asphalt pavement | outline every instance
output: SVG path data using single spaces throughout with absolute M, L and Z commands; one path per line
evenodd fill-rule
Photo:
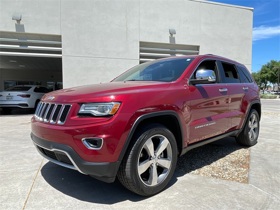
M 124 188 L 117 182 L 110 184 L 104 183 L 70 169 L 63 168 L 52 163 L 41 157 L 36 150 L 30 138 L 30 119 L 33 114 L 16 112 L 9 115 L 0 115 L 0 174 L 1 186 L 0 209 L 7 210 L 30 209 L 34 210 L 41 209 L 132 209 L 154 209 L 220 209 L 271 209 L 280 210 L 280 99 L 275 100 L 262 100 L 262 114 L 260 135 L 258 144 L 250 148 L 250 166 L 248 183 L 242 183 L 186 173 L 182 173 L 177 170 L 167 189 L 153 197 L 145 198 L 134 194 Z

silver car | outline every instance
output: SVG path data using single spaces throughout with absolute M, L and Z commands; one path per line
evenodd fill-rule
M 4 91 L 0 92 L 0 107 L 4 112 L 8 112 L 13 108 L 31 109 L 35 109 L 41 98 L 44 94 L 50 92 L 50 90 L 45 87 L 33 85 L 19 85 L 21 86 L 16 86 L 9 88 Z

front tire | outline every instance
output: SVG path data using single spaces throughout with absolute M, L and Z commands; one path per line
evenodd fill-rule
M 237 143 L 238 143 L 241 145 L 248 146 L 252 146 L 256 144 L 258 139 L 260 126 L 259 119 L 259 115 L 257 111 L 253 109 L 250 112 L 249 116 L 243 129 L 241 133 L 236 138 Z
M 124 158 L 119 170 L 118 175 L 119 180 L 126 188 L 135 193 L 144 196 L 150 196 L 158 193 L 164 189 L 169 182 L 173 175 L 176 167 L 177 159 L 177 146 L 175 138 L 173 134 L 165 127 L 161 125 L 153 125 L 141 132 L 141 133 L 132 147 L 127 153 Z

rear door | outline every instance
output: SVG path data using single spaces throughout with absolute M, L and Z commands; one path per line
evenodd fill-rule
M 197 70 L 202 69 L 209 69 L 215 72 L 216 79 L 216 83 L 206 84 L 198 84 L 189 86 L 190 96 L 190 105 L 189 109 L 190 115 L 190 120 L 189 125 L 186 126 L 189 128 L 189 133 L 190 144 L 198 141 L 216 136 L 225 132 L 229 128 L 228 105 L 228 88 L 226 84 L 220 82 L 221 80 L 216 60 L 203 60 L 199 65 L 193 73 L 193 78 Z
M 219 64 L 221 70 L 221 75 L 222 83 L 228 84 L 227 85 L 229 99 L 228 102 L 229 106 L 229 110 L 230 124 L 229 131 L 232 131 L 238 129 L 242 120 L 245 116 L 247 104 L 242 104 L 245 103 L 244 98 L 249 89 L 249 85 L 245 83 L 243 79 L 244 79 L 238 70 L 238 66 L 232 63 L 221 61 Z

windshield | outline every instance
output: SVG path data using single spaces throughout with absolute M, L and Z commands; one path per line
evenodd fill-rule
M 182 74 L 184 71 L 189 65 L 193 59 L 194 58 L 188 58 L 184 57 L 179 59 L 166 60 L 154 61 L 141 64 L 134 67 L 129 70 L 112 81 L 158 81 L 169 82 L 177 80 Z
M 13 87 L 7 88 L 6 91 L 27 91 L 31 89 L 31 87 L 29 86 L 15 86 Z

